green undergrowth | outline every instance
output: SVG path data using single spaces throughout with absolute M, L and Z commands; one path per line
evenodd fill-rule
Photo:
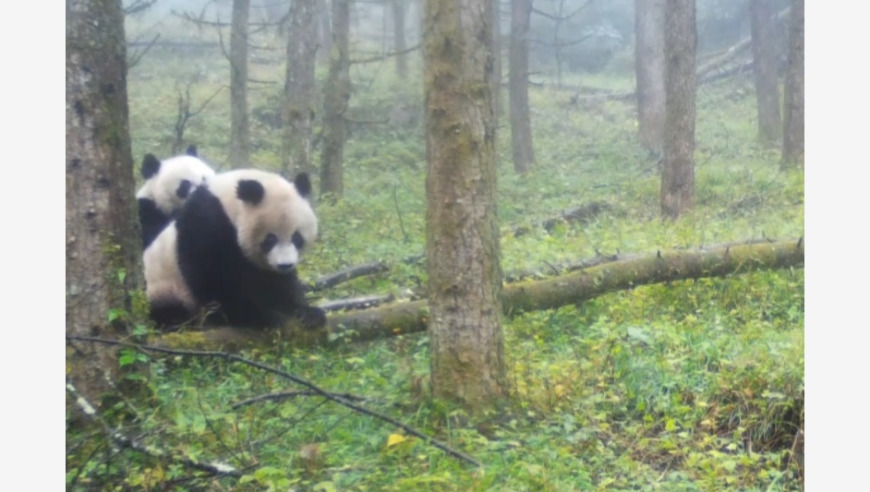
M 511 399 L 497 414 L 472 417 L 428 396 L 428 339 L 422 334 L 326 349 L 276 349 L 242 355 L 303 377 L 325 389 L 364 398 L 361 404 L 408 424 L 476 458 L 484 467 L 474 468 L 389 424 L 311 395 L 232 406 L 267 393 L 304 389 L 278 376 L 223 360 L 186 357 L 135 358 L 150 396 L 120 403 L 106 414 L 107 422 L 172 455 L 204 462 L 219 460 L 240 469 L 243 477 L 209 478 L 174 459 L 150 457 L 139 451 L 114 449 L 95 428 L 68 429 L 67 483 L 72 490 L 351 490 L 586 491 L 590 490 L 755 491 L 802 489 L 804 357 L 803 268 L 655 285 L 608 294 L 579 305 L 523 314 L 503 321 Z M 634 102 L 574 103 L 571 92 L 544 86 L 530 92 L 537 164 L 526 177 L 512 171 L 506 106 L 498 139 L 498 202 L 503 270 L 551 275 L 558 264 L 614 253 L 644 253 L 760 238 L 784 239 L 804 236 L 803 172 L 779 170 L 778 153 L 756 143 L 751 80 L 734 79 L 700 87 L 698 102 L 695 209 L 675 222 L 662 221 L 658 211 L 659 175 L 656 159 L 637 146 Z M 420 117 L 415 124 L 371 123 L 398 107 L 422 110 L 420 79 L 396 80 L 391 65 L 354 67 L 355 91 L 348 111 L 357 116 L 345 152 L 345 194 L 339 201 L 315 200 L 322 235 L 306 257 L 301 272 L 307 282 L 342 268 L 378 260 L 388 263 L 390 272 L 361 278 L 315 294 L 314 301 L 368 294 L 423 295 L 426 277 L 422 262 L 406 260 L 423 252 L 425 231 L 425 148 Z M 133 154 L 168 154 L 178 79 L 197 78 L 192 91 L 202 99 L 227 82 L 223 60 L 174 57 L 155 48 L 129 74 Z M 186 139 L 217 165 L 227 169 L 228 91 L 191 122 Z M 278 169 L 281 136 L 264 118 L 252 120 L 256 160 L 262 167 Z M 252 115 L 275 106 L 282 85 L 257 84 L 249 95 Z M 593 203 L 605 205 L 582 222 L 559 222 L 548 230 L 540 224 L 568 210 Z M 581 84 L 622 91 L 632 83 L 599 75 Z M 256 66 L 257 80 L 282 80 L 283 64 Z

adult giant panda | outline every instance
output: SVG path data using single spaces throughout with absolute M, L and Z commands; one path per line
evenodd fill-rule
M 176 156 L 160 161 L 152 154 L 146 154 L 141 165 L 141 175 L 146 180 L 136 194 L 140 224 L 142 229 L 143 248 L 147 249 L 150 244 L 172 219 L 185 200 L 197 186 L 201 186 L 206 180 L 215 175 L 215 171 L 197 156 L 196 147 L 190 146 L 187 151 L 187 155 Z
M 253 169 L 241 169 L 218 174 L 191 194 L 173 221 L 144 253 L 146 291 L 154 320 L 162 326 L 177 324 L 193 317 L 202 306 L 216 302 L 226 322 L 233 326 L 260 328 L 282 325 L 288 316 L 299 319 L 306 328 L 318 328 L 326 324 L 324 310 L 307 305 L 296 268 L 302 250 L 316 239 L 318 222 L 308 200 L 312 186 L 306 173 L 298 175 L 292 183 L 277 174 Z

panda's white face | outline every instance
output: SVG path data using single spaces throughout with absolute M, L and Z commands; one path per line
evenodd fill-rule
M 256 170 L 234 170 L 220 175 L 208 184 L 209 189 L 220 199 L 231 222 L 236 228 L 238 244 L 246 258 L 263 269 L 284 273 L 292 271 L 298 263 L 305 247 L 315 241 L 317 236 L 317 219 L 308 201 L 296 186 L 277 174 Z
M 197 157 L 186 155 L 182 155 L 166 159 L 158 163 L 158 168 L 155 173 L 147 179 L 136 195 L 137 199 L 143 198 L 152 200 L 158 209 L 166 215 L 170 215 L 180 209 L 185 200 L 197 187 L 202 185 L 215 175 L 215 171 L 208 165 Z

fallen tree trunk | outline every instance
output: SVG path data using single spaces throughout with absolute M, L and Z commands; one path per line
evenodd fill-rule
M 683 250 L 659 252 L 643 256 L 632 256 L 624 260 L 614 261 L 544 280 L 529 280 L 505 285 L 503 292 L 503 305 L 507 315 L 521 312 L 553 308 L 582 302 L 606 293 L 662 282 L 739 274 L 757 270 L 803 267 L 804 249 L 802 239 L 777 242 L 723 245 L 695 251 Z M 425 300 L 400 302 L 365 310 L 331 314 L 328 320 L 328 333 L 302 333 L 298 328 L 289 326 L 270 334 L 223 327 L 207 331 L 164 335 L 157 342 L 173 347 L 222 349 L 260 344 L 280 338 L 299 345 L 332 344 L 336 341 L 363 341 L 401 334 L 425 331 L 428 320 L 428 310 Z

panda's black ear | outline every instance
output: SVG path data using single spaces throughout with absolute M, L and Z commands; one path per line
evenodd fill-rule
M 192 144 L 187 148 L 186 153 L 189 156 L 194 156 L 194 157 L 198 156 L 197 151 L 197 147 Z
M 147 180 L 158 173 L 161 163 L 154 155 L 149 153 L 145 155 L 141 167 L 141 174 L 143 178 Z
M 299 173 L 294 180 L 294 184 L 296 188 L 300 195 L 304 198 L 308 196 L 311 192 L 311 184 L 307 173 Z
M 265 194 L 265 190 L 263 186 L 259 181 L 253 180 L 239 180 L 237 187 L 237 196 L 241 201 L 255 205 L 259 204 Z

